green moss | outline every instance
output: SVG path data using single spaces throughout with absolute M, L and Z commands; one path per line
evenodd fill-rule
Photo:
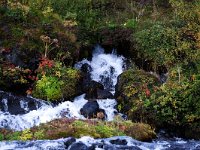
M 0 133 L 0 141 L 3 141 L 4 139 L 4 135 Z
M 40 131 L 36 131 L 34 134 L 34 138 L 36 139 L 40 139 L 40 140 L 44 139 L 45 136 L 44 133 L 45 135 L 44 130 L 38 130 Z
M 5 136 L 6 141 L 7 140 L 12 140 L 10 141 L 15 140 L 20 140 L 21 132 L 17 131 L 16 132 L 10 133 Z

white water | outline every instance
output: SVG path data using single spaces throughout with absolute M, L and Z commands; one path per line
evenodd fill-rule
M 92 69 L 91 74 L 92 81 L 93 80 L 98 81 L 104 85 L 104 87 L 109 89 L 108 84 L 109 84 L 112 91 L 114 90 L 114 86 L 116 85 L 118 75 L 122 73 L 124 69 L 125 64 L 124 61 L 124 57 L 120 56 L 117 56 L 114 52 L 111 54 L 106 54 L 104 53 L 104 49 L 99 46 L 97 46 L 94 51 L 93 54 L 92 61 L 87 61 L 89 60 L 85 59 L 75 65 L 76 68 L 80 69 L 82 65 L 86 63 L 90 65 Z
M 16 130 L 21 130 L 50 121 L 54 119 L 64 117 L 85 119 L 79 112 L 83 105 L 88 101 L 84 99 L 84 94 L 75 98 L 73 102 L 67 101 L 62 103 L 55 107 L 51 106 L 52 105 L 46 103 L 42 103 L 42 107 L 37 107 L 38 109 L 23 115 L 11 115 L 7 112 L 0 112 L 0 128 L 4 127 Z M 112 150 L 125 149 L 129 150 L 133 149 L 152 150 L 178 149 L 195 150 L 200 149 L 200 141 L 196 141 L 192 140 L 187 141 L 180 139 L 167 139 L 157 140 L 150 143 L 137 141 L 129 137 L 125 137 L 115 137 L 104 139 L 94 139 L 90 137 L 83 137 L 79 139 L 76 139 L 76 142 L 81 142 L 88 146 L 95 144 L 96 146 L 95 150 L 105 150 L 103 149 Z M 99 81 L 105 85 L 104 78 L 102 76 L 107 78 L 110 83 L 111 87 L 107 87 L 112 90 L 117 81 L 117 77 L 123 70 L 123 60 L 125 59 L 114 54 L 104 54 L 102 49 L 99 46 L 94 53 L 92 61 L 84 60 L 80 62 L 75 67 L 80 68 L 84 63 L 88 63 L 92 68 L 91 76 L 93 80 Z M 44 150 L 57 149 L 62 150 L 66 149 L 64 142 L 68 140 L 68 138 L 65 139 L 51 140 L 25 141 L 27 142 L 19 141 L 8 141 L 0 142 L 0 150 L 39 150 L 37 149 Z M 97 101 L 101 108 L 105 110 L 108 120 L 113 120 L 116 102 L 114 99 L 108 99 L 106 100 L 99 100 Z M 115 139 L 126 140 L 127 144 L 125 145 L 119 145 L 111 144 L 110 140 L 117 140 Z M 27 104 L 22 100 L 20 103 L 22 108 L 28 111 Z M 8 111 L 7 99 L 1 99 L 4 105 L 4 109 Z M 103 145 L 103 148 L 97 145 Z
M 76 97 L 73 102 L 67 101 L 64 102 L 55 107 L 52 106 L 47 104 L 42 104 L 42 107 L 41 107 L 36 110 L 34 110 L 22 115 L 12 115 L 7 112 L 4 112 L 0 111 L 0 128 L 7 128 L 15 130 L 22 130 L 36 126 L 42 123 L 45 123 L 55 119 L 64 117 L 80 119 L 86 119 L 80 114 L 80 110 L 83 106 L 88 101 L 84 99 L 84 93 L 83 95 Z M 122 73 L 123 69 L 124 61 L 123 63 L 124 58 L 120 56 L 118 56 L 114 54 L 104 54 L 104 50 L 102 49 L 98 46 L 95 50 L 93 54 L 93 58 L 91 62 L 87 61 L 89 60 L 84 60 L 77 64 L 76 67 L 82 67 L 80 66 L 86 62 L 86 63 L 90 64 L 92 68 L 91 77 L 93 80 L 98 81 L 104 84 L 104 79 L 106 78 L 108 79 L 112 89 L 113 91 L 115 85 L 117 81 L 117 76 Z M 112 120 L 116 111 L 113 107 L 117 104 L 115 99 L 107 99 L 105 100 L 97 100 L 98 104 L 99 104 L 100 108 L 104 109 L 107 115 L 107 120 Z M 20 104 L 23 109 L 28 110 L 26 102 L 20 101 Z M 6 102 L 5 98 L 3 101 Z
M 200 148 L 200 143 L 199 141 L 189 140 L 187 141 L 179 139 L 167 140 L 169 141 L 162 140 L 158 141 L 154 141 L 150 143 L 146 142 L 142 142 L 135 140 L 130 137 L 124 136 L 119 136 L 103 139 L 95 139 L 91 137 L 85 136 L 78 139 L 76 139 L 75 143 L 79 143 L 80 142 L 84 144 L 88 147 L 90 147 L 95 144 L 95 150 L 199 150 Z M 64 138 L 66 139 L 51 140 L 47 140 L 27 141 L 26 142 L 20 141 L 0 142 L 0 149 L 3 150 L 54 150 L 58 149 L 61 150 L 65 150 L 66 148 L 64 142 L 68 141 L 71 138 Z M 128 143 L 125 145 L 119 145 L 113 144 L 110 142 L 114 140 L 124 140 Z M 68 147 L 69 150 L 73 144 Z

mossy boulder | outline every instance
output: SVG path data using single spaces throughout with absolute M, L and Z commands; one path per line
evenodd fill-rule
M 141 121 L 141 115 L 145 115 L 143 116 L 144 118 L 146 114 L 143 114 L 143 110 L 142 107 L 144 102 L 141 100 L 140 96 L 141 94 L 145 94 L 147 97 L 151 95 L 151 92 L 155 90 L 156 86 L 160 85 L 160 82 L 158 78 L 154 75 L 150 73 L 140 70 L 135 70 L 129 69 L 124 72 L 118 77 L 118 81 L 116 87 L 115 86 L 116 91 L 115 96 L 118 102 L 118 110 L 127 115 L 129 120 L 130 119 L 136 121 Z
M 96 138 L 106 138 L 114 136 L 121 136 L 125 135 L 130 136 L 138 140 L 144 141 L 148 141 L 153 139 L 154 137 L 155 139 L 155 133 L 154 131 L 149 125 L 140 123 L 134 123 L 130 121 L 118 121 L 106 122 L 94 120 L 79 120 L 63 118 L 61 119 L 57 119 L 47 123 L 34 127 L 30 129 L 27 129 L 23 131 L 18 131 L 16 132 L 4 129 L 1 129 L 0 132 L 1 140 L 22 140 L 26 141 L 27 140 L 56 139 L 62 138 L 71 137 L 79 138 L 83 136 L 90 136 Z

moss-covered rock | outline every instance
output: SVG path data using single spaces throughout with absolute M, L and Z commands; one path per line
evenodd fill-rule
M 152 91 L 155 90 L 156 86 L 160 84 L 159 80 L 156 76 L 149 73 L 145 72 L 141 70 L 133 70 L 131 69 L 124 72 L 118 77 L 118 81 L 116 87 L 116 91 L 115 96 L 118 102 L 118 107 L 119 111 L 123 112 L 124 114 L 128 115 L 128 118 L 135 121 L 142 121 L 141 117 L 145 117 L 146 114 L 143 114 L 143 110 L 142 108 L 144 101 L 143 102 L 140 98 L 141 93 L 145 93 L 146 96 L 150 96 Z
M 138 140 L 144 141 L 148 141 L 153 139 L 154 137 L 155 139 L 155 133 L 154 131 L 149 125 L 140 123 L 133 123 L 130 121 L 119 122 L 115 121 L 111 122 L 107 122 L 92 120 L 79 120 L 63 118 L 64 119 L 57 119 L 47 123 L 39 125 L 39 126 L 24 130 L 19 132 L 20 131 L 15 132 L 3 129 L 0 130 L 1 140 L 27 140 L 54 139 L 72 137 L 79 138 L 83 136 L 90 136 L 96 138 L 106 138 L 114 136 L 120 136 L 125 135 L 130 136 Z
M 190 79 L 182 74 L 181 77 L 176 68 L 170 70 L 168 74 L 168 79 L 165 83 L 161 85 L 158 79 L 153 75 L 142 71 L 138 71 L 128 70 L 123 73 L 119 76 L 118 83 L 116 87 L 116 97 L 118 101 L 118 109 L 127 114 L 128 118 L 134 121 L 140 121 L 145 122 L 153 126 L 157 129 L 165 129 L 170 132 L 174 133 L 179 136 L 183 137 L 188 138 L 200 139 L 199 133 L 200 129 L 199 116 L 200 113 L 199 108 L 199 89 L 200 83 L 199 76 L 194 74 Z

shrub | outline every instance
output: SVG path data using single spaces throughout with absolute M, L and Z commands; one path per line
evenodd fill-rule
M 51 76 L 47 76 L 43 75 L 41 79 L 37 81 L 36 87 L 34 93 L 33 93 L 35 97 L 39 97 L 40 98 L 50 100 L 48 101 L 54 100 L 58 100 L 62 98 L 62 90 L 61 92 L 62 85 L 65 83 L 62 81 L 60 81 L 58 77 Z
M 6 141 L 7 140 L 12 140 L 10 141 L 15 140 L 20 140 L 21 132 L 17 131 L 16 132 L 10 133 L 5 136 Z
M 51 60 L 47 59 L 43 59 L 40 64 L 39 66 L 38 73 L 38 80 L 33 90 L 33 96 L 35 97 L 52 101 L 60 100 L 64 98 L 68 100 L 74 96 L 78 95 L 81 91 L 80 92 L 81 89 L 79 84 L 81 77 L 81 75 L 79 71 L 75 69 L 69 68 L 67 68 L 59 62 L 55 62 Z
M 4 139 L 4 135 L 0 133 L 0 141 L 3 141 Z
M 33 135 L 29 129 L 27 129 L 23 131 L 22 132 L 19 138 L 20 138 L 20 140 L 24 141 L 31 140 L 33 137 Z

